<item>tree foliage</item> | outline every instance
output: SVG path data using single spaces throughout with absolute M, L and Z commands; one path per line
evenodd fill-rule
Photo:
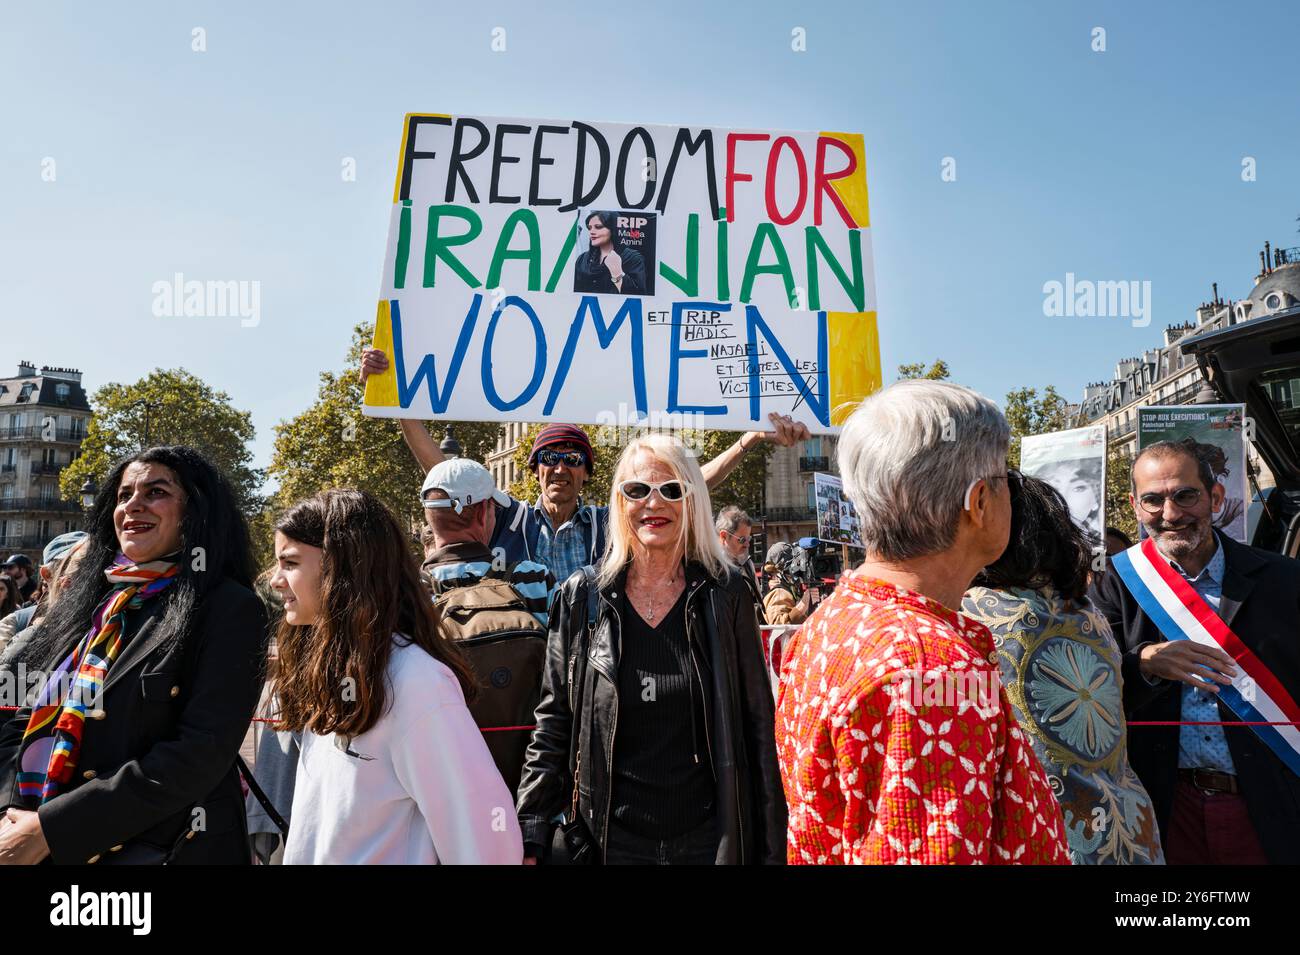
M 265 475 L 253 466 L 249 445 L 255 434 L 250 413 L 234 407 L 228 394 L 216 390 L 184 369 L 158 369 L 133 384 L 108 383 L 91 397 L 92 415 L 77 459 L 60 473 L 60 493 L 65 499 L 78 500 L 83 485 L 89 478 L 100 488 L 114 464 L 124 456 L 152 445 L 188 445 L 201 451 L 227 476 L 245 513 L 253 514 L 261 504 L 259 490 Z
M 936 359 L 927 370 L 923 362 L 898 365 L 898 372 L 899 380 L 923 379 L 932 380 L 947 380 L 950 374 L 950 370 L 947 362 L 941 359 Z
M 1055 389 L 1054 385 L 1048 385 L 1040 398 L 1036 388 L 1024 387 L 1007 393 L 1004 412 L 1011 429 L 1011 441 L 1008 459 L 1011 467 L 1018 468 L 1020 461 L 1020 443 L 1023 436 L 1043 434 L 1067 429 L 1070 424 L 1068 403 Z
M 1132 457 L 1112 444 L 1108 448 L 1108 455 L 1106 464 L 1105 511 L 1105 518 L 1107 525 L 1121 529 L 1132 541 L 1137 542 L 1138 524 L 1130 501 Z
M 275 426 L 276 437 L 269 474 L 278 480 L 278 488 L 271 501 L 271 509 L 278 512 L 322 490 L 341 487 L 361 488 L 377 496 L 407 526 L 416 527 L 423 518 L 418 496 L 424 475 L 406 445 L 397 420 L 365 416 L 361 411 L 363 388 L 357 373 L 362 351 L 369 345 L 371 329 L 363 324 L 355 327 L 344 370 L 321 372 L 317 400 L 299 415 Z M 466 456 L 482 462 L 495 447 L 503 426 L 496 422 L 437 422 L 432 422 L 434 435 L 442 436 L 450 425 Z M 257 521 L 259 555 L 269 554 L 270 520 Z

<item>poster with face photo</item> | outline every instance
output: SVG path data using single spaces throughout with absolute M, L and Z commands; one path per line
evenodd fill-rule
M 1137 446 L 1140 451 L 1162 441 L 1182 443 L 1191 449 L 1208 467 L 1215 484 L 1222 488 L 1220 504 L 1212 507 L 1212 525 L 1234 540 L 1245 543 L 1247 534 L 1246 505 L 1248 500 L 1245 444 L 1243 432 L 1244 404 L 1225 405 L 1155 406 L 1138 408 Z M 1211 500 L 1220 496 L 1216 488 L 1211 494 Z M 1139 527 L 1145 537 L 1145 527 Z
M 858 548 L 862 547 L 860 524 L 853 505 L 843 494 L 841 479 L 836 476 L 817 472 L 814 477 L 818 539 L 829 543 L 846 544 Z
M 1105 495 L 1106 431 L 1101 425 L 1023 437 L 1021 445 L 1020 473 L 1046 481 L 1063 496 L 1077 525 L 1084 531 L 1092 546 L 1099 546 L 1103 539 L 1105 526 L 1104 504 Z
M 588 208 L 579 210 L 577 252 L 573 265 L 574 292 L 654 296 L 657 265 L 655 255 L 657 218 L 655 212 L 606 210 Z

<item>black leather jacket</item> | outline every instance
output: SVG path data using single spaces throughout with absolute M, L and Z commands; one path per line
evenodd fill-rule
M 687 566 L 687 634 L 697 679 L 706 697 L 705 728 L 708 751 L 716 781 L 719 831 L 718 864 L 784 864 L 786 853 L 786 806 L 775 752 L 773 695 L 765 668 L 752 595 L 738 571 L 730 571 L 723 580 L 713 580 L 700 566 Z M 573 793 L 570 765 L 571 732 L 578 727 L 578 809 L 603 856 L 607 842 L 613 753 L 616 738 L 621 621 L 618 609 L 627 572 L 601 591 L 595 632 L 587 634 L 587 582 L 580 570 L 563 583 L 552 605 L 547 657 L 541 700 L 518 794 L 518 815 L 528 853 L 533 855 L 550 847 L 557 817 L 570 808 Z M 580 680 L 580 713 L 575 721 L 571 708 L 570 675 L 576 671 Z M 587 647 L 584 660 L 574 659 L 574 649 Z

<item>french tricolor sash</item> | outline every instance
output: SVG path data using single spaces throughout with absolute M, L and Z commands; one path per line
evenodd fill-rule
M 1230 686 L 1220 686 L 1219 698 L 1241 721 L 1249 723 L 1300 722 L 1300 708 L 1278 679 L 1159 552 L 1150 537 L 1129 549 L 1113 556 L 1112 562 L 1121 579 L 1146 614 L 1169 640 L 1188 639 L 1208 647 L 1218 648 L 1233 658 L 1238 668 L 1238 675 Z M 1300 725 L 1256 725 L 1248 727 L 1295 773 L 1300 776 Z

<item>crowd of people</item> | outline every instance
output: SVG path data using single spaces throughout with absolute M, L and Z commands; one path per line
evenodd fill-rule
M 791 446 L 808 432 L 784 416 L 703 464 L 675 435 L 644 433 L 620 450 L 607 503 L 582 498 L 597 455 L 581 427 L 551 423 L 537 434 L 528 459 L 542 489 L 535 503 L 512 499 L 476 461 L 445 457 L 418 420 L 400 425 L 424 472 L 422 562 L 401 522 L 364 489 L 331 489 L 293 505 L 275 520 L 273 568 L 254 567 L 246 522 L 225 477 L 197 449 L 159 446 L 130 455 L 104 481 L 84 531 L 51 540 L 38 568 L 15 556 L 1 575 L 0 678 L 21 690 L 0 721 L 0 864 L 224 863 L 773 864 L 882 863 L 1162 864 L 1300 862 L 1300 787 L 1286 731 L 1263 732 L 1230 704 L 1261 673 L 1284 711 L 1300 691 L 1300 562 L 1235 542 L 1211 526 L 1220 484 L 1185 447 L 1157 443 L 1132 462 L 1132 506 L 1149 539 L 1101 562 L 1056 490 L 1006 467 L 1011 429 L 993 401 L 946 382 L 902 381 L 863 400 L 844 425 L 837 450 L 844 491 L 857 509 L 866 555 L 818 605 L 793 573 L 790 545 L 776 542 L 755 567 L 753 520 L 735 506 L 715 512 L 709 494 L 759 441 Z M 1217 615 L 1233 653 L 1178 635 L 1130 575 L 1140 557 L 1203 622 Z M 791 624 L 773 681 L 761 632 Z M 264 718 L 252 773 L 238 755 L 255 713 Z M 362 375 L 386 368 L 384 355 L 369 351 Z

